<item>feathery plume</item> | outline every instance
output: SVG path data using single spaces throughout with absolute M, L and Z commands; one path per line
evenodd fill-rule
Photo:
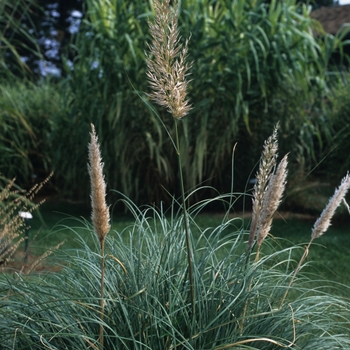
M 313 227 L 311 236 L 312 240 L 319 237 L 325 233 L 331 224 L 331 220 L 335 212 L 335 211 L 342 201 L 345 201 L 345 196 L 350 187 L 350 178 L 349 173 L 342 179 L 340 186 L 335 190 L 334 195 L 330 199 L 327 205 L 323 211 L 320 216 L 316 221 Z
M 172 2 L 174 5 L 173 12 L 170 7 L 170 0 L 154 0 L 154 6 L 155 12 L 154 23 L 148 22 L 152 40 L 151 44 L 148 44 L 149 50 L 149 56 L 146 52 L 148 70 L 147 75 L 150 85 L 154 92 L 149 95 L 157 104 L 165 107 L 172 114 L 174 118 L 180 119 L 187 115 L 191 108 L 187 99 L 187 84 L 186 77 L 192 64 L 186 64 L 188 45 L 187 39 L 184 46 L 181 45 L 177 23 L 178 7 L 177 1 Z
M 91 141 L 88 146 L 89 156 L 89 162 L 88 169 L 90 177 L 91 185 L 92 220 L 95 232 L 101 244 L 103 242 L 110 229 L 109 220 L 110 222 L 109 209 L 105 202 L 106 190 L 106 185 L 103 174 L 103 165 L 100 152 L 98 141 L 93 124 L 91 124 L 92 133 L 90 133 L 91 137 Z
M 256 175 L 256 182 L 254 186 L 253 198 L 252 203 L 252 220 L 250 228 L 249 240 L 248 245 L 248 250 L 250 249 L 253 243 L 256 233 L 258 229 L 258 223 L 262 213 L 264 197 L 266 192 L 269 181 L 273 173 L 273 171 L 276 166 L 277 153 L 278 149 L 277 138 L 277 133 L 279 125 L 278 123 L 274 129 L 273 133 L 265 142 L 262 154 L 258 171 Z
M 270 230 L 273 217 L 281 201 L 282 196 L 285 188 L 287 175 L 288 155 L 284 155 L 286 156 L 282 159 L 277 168 L 276 173 L 271 176 L 269 182 L 263 201 L 262 206 L 263 208 L 259 219 L 258 226 L 258 230 L 257 241 L 259 247 L 268 234 Z

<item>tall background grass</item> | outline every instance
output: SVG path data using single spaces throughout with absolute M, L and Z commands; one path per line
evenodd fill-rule
M 191 70 L 190 98 L 195 107 L 183 125 L 181 140 L 186 187 L 190 189 L 203 181 L 223 192 L 230 189 L 231 159 L 232 146 L 237 142 L 237 155 L 235 161 L 235 186 L 242 191 L 259 155 L 260 146 L 278 119 L 281 123 L 281 151 L 291 151 L 291 171 L 298 182 L 332 147 L 333 141 L 345 131 L 338 135 L 340 122 L 333 114 L 336 98 L 344 100 L 339 92 L 344 85 L 330 64 L 332 53 L 342 49 L 341 35 L 314 37 L 311 30 L 321 28 L 309 16 L 310 9 L 291 0 L 281 2 L 247 1 L 181 1 L 179 24 L 183 38 L 191 35 L 189 59 L 196 63 Z M 89 199 L 83 186 L 88 184 L 85 149 L 90 122 L 94 123 L 103 140 L 102 154 L 106 164 L 106 178 L 111 188 L 117 188 L 140 204 L 171 200 L 167 193 L 178 195 L 176 174 L 172 171 L 175 159 L 171 145 L 151 102 L 145 105 L 147 86 L 145 78 L 145 43 L 150 40 L 147 29 L 147 18 L 152 15 L 152 3 L 137 1 L 131 3 L 119 0 L 107 1 L 85 1 L 84 16 L 79 31 L 72 39 L 70 46 L 65 48 L 67 55 L 63 58 L 65 70 L 59 84 L 52 82 L 37 85 L 29 84 L 28 91 L 19 94 L 18 89 L 28 89 L 22 83 L 4 84 L 0 94 L 5 130 L 16 130 L 19 145 L 11 145 L 17 142 L 4 135 L 0 145 L 6 154 L 1 161 L 1 169 L 12 168 L 5 176 L 12 176 L 15 171 L 9 156 L 17 158 L 16 167 L 26 183 L 38 168 L 36 163 L 39 156 L 40 168 L 55 169 L 56 187 L 75 199 Z M 165 111 L 156 109 L 172 135 L 174 131 L 165 116 Z M 330 177 L 338 181 L 338 174 L 327 167 Z M 341 149 L 341 145 L 333 152 L 335 160 Z

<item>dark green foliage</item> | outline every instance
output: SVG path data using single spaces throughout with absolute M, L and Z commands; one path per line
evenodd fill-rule
M 325 136 L 329 139 L 330 132 L 325 115 L 327 108 L 327 64 L 334 49 L 341 46 L 339 38 L 327 36 L 320 42 L 310 35 L 310 28 L 315 24 L 310 20 L 306 7 L 301 7 L 292 0 L 281 2 L 272 1 L 269 5 L 262 1 L 187 1 L 181 3 L 179 25 L 183 40 L 190 35 L 189 60 L 194 62 L 190 77 L 189 92 L 193 109 L 180 125 L 182 162 L 186 188 L 191 189 L 203 182 L 224 192 L 230 189 L 231 155 L 233 147 L 237 141 L 235 188 L 242 191 L 260 153 L 260 146 L 279 119 L 281 127 L 281 153 L 291 152 L 292 173 L 303 174 L 310 169 L 322 150 Z M 60 85 L 51 87 L 51 83 L 37 86 L 29 85 L 27 93 L 24 87 L 4 85 L 1 94 L 3 133 L 1 146 L 3 151 L 0 169 L 7 177 L 20 176 L 19 185 L 28 180 L 33 172 L 33 156 L 40 167 L 56 169 L 55 179 L 57 186 L 75 199 L 87 199 L 86 145 L 91 121 L 95 125 L 101 140 L 102 151 L 109 188 L 119 189 L 139 203 L 171 201 L 167 192 L 175 196 L 179 195 L 175 152 L 162 122 L 173 137 L 175 133 L 172 119 L 163 109 L 157 112 L 146 96 L 150 90 L 146 81 L 145 52 L 149 39 L 147 21 L 153 17 L 150 4 L 141 1 L 129 3 L 117 0 L 109 2 L 91 0 L 86 2 L 85 16 L 79 33 L 72 43 L 69 57 L 75 57 L 71 64 L 67 57 L 64 61 L 66 78 Z M 19 117 L 13 118 L 14 109 Z M 199 197 L 210 190 L 203 190 Z
M 0 173 L 8 178 L 17 178 L 20 185 L 28 185 L 32 186 L 36 181 L 36 177 L 45 178 L 50 172 L 52 149 L 56 151 L 56 146 L 50 142 L 50 137 L 51 133 L 54 128 L 54 119 L 59 114 L 64 113 L 64 107 L 57 91 L 57 87 L 48 83 L 39 84 L 14 82 L 13 84 L 4 84 L 0 85 L 0 123 L 2 130 L 0 136 L 0 152 L 1 156 L 0 169 Z
M 344 173 L 350 170 L 350 155 L 348 151 L 350 148 L 350 114 L 349 91 L 350 93 L 349 77 L 349 73 L 344 73 L 339 80 L 334 86 L 332 90 L 332 96 L 329 102 L 331 112 L 327 121 L 326 122 L 331 132 L 332 137 L 330 139 L 327 149 L 326 157 L 321 164 L 319 173 L 323 175 L 328 179 L 334 182 L 338 181 L 340 172 Z
M 259 155 L 261 143 L 269 134 L 276 121 L 280 119 L 283 135 L 282 152 L 291 150 L 293 163 L 302 169 L 314 155 L 313 148 L 323 122 L 323 101 L 320 97 L 326 90 L 326 68 L 331 52 L 340 43 L 330 36 L 320 43 L 309 33 L 313 25 L 306 8 L 295 4 L 294 0 L 280 2 L 272 1 L 269 6 L 264 1 L 190 1 L 181 2 L 179 25 L 183 38 L 190 36 L 189 59 L 195 61 L 190 75 L 189 93 L 194 109 L 184 120 L 181 141 L 186 188 L 192 188 L 203 180 L 223 192 L 229 189 L 230 159 L 233 146 L 237 142 L 240 155 L 237 162 L 236 188 L 243 189 L 247 178 Z M 166 124 L 170 134 L 174 135 L 172 119 L 163 109 L 156 114 L 144 93 L 149 91 L 145 73 L 145 43 L 149 40 L 147 22 L 153 13 L 146 2 L 127 3 L 123 1 L 99 2 L 91 0 L 86 3 L 86 15 L 80 32 L 72 45 L 76 57 L 70 69 L 67 60 L 66 103 L 69 107 L 69 114 L 58 120 L 54 138 L 57 149 L 54 159 L 57 174 L 76 196 L 88 198 L 83 185 L 88 181 L 85 166 L 85 146 L 90 123 L 93 122 L 102 140 L 102 154 L 106 164 L 106 179 L 110 188 L 117 188 L 139 203 L 168 200 L 163 188 L 177 196 L 177 174 L 173 172 L 175 155 L 162 123 Z
M 144 52 L 146 39 L 144 30 L 147 24 L 147 18 L 150 13 L 142 2 L 129 3 L 117 0 L 110 3 L 93 1 L 86 2 L 86 17 L 82 25 L 81 32 L 73 45 L 77 55 L 72 70 L 67 66 L 69 78 L 65 87 L 67 104 L 71 108 L 66 117 L 58 120 L 54 138 L 57 142 L 58 148 L 54 162 L 59 170 L 58 175 L 64 178 L 65 185 L 74 190 L 77 196 L 86 197 L 83 184 L 87 183 L 85 147 L 91 122 L 93 122 L 102 140 L 103 157 L 108 165 L 106 178 L 111 188 L 121 188 L 127 193 L 141 192 L 143 199 L 150 192 L 142 185 L 146 182 L 150 186 L 160 180 L 157 171 L 163 173 L 158 147 L 162 142 L 163 131 L 150 114 L 132 86 L 145 89 L 145 73 Z
M 3 80 L 11 78 L 12 74 L 23 77 L 27 76 L 31 71 L 29 67 L 21 57 L 21 55 L 31 54 L 32 57 L 37 59 L 41 57 L 39 49 L 33 34 L 36 29 L 33 20 L 33 12 L 41 12 L 35 0 L 19 1 L 21 0 L 4 0 L 0 2 L 0 40 L 1 44 L 0 49 L 0 79 Z

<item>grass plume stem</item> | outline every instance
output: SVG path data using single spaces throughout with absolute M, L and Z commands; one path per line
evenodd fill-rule
M 101 251 L 101 269 L 100 292 L 100 320 L 99 341 L 101 350 L 104 348 L 104 331 L 103 327 L 104 311 L 104 287 L 105 265 L 105 239 L 110 229 L 110 222 L 109 209 L 105 201 L 106 193 L 106 185 L 103 174 L 103 165 L 97 136 L 96 135 L 94 126 L 91 123 L 91 141 L 88 148 L 89 150 L 89 163 L 88 167 L 91 183 L 91 189 L 92 219 L 94 230 L 98 239 L 99 239 Z
M 248 264 L 251 250 L 254 244 L 257 243 L 257 250 L 254 263 L 258 263 L 260 254 L 261 245 L 269 233 L 271 228 L 273 217 L 280 203 L 286 185 L 287 169 L 288 160 L 286 154 L 276 168 L 278 147 L 277 138 L 277 133 L 279 125 L 277 124 L 274 129 L 273 134 L 266 140 L 262 154 L 258 172 L 256 176 L 257 181 L 254 187 L 253 202 L 253 210 L 252 221 L 250 229 L 247 252 L 246 267 Z M 249 300 L 247 298 L 243 310 L 243 316 L 240 325 L 241 333 L 243 330 Z M 247 290 L 250 294 L 252 286 L 252 279 L 251 277 Z
M 174 117 L 176 137 L 177 150 L 179 170 L 180 181 L 181 191 L 182 203 L 184 220 L 184 224 L 186 239 L 187 258 L 188 262 L 189 283 L 190 285 L 191 297 L 192 315 L 194 320 L 195 314 L 195 296 L 194 287 L 193 264 L 193 253 L 191 245 L 190 233 L 187 215 L 187 211 L 185 195 L 182 167 L 180 147 L 178 131 L 178 120 Z
M 276 165 L 277 153 L 278 149 L 277 138 L 277 133 L 279 125 L 278 123 L 274 129 L 273 133 L 265 142 L 260 162 L 258 171 L 256 175 L 256 182 L 254 186 L 252 213 L 252 221 L 250 227 L 249 239 L 248 243 L 247 252 L 250 252 L 255 239 L 258 235 L 260 230 L 259 224 L 263 215 L 264 208 L 264 204 L 266 204 L 266 196 L 268 191 L 268 187 L 272 176 L 273 176 Z
M 147 74 L 148 80 L 153 92 L 149 96 L 159 105 L 165 107 L 174 118 L 176 138 L 176 149 L 178 160 L 180 182 L 185 233 L 187 254 L 189 281 L 191 297 L 192 316 L 194 321 L 195 313 L 195 294 L 193 268 L 193 253 L 188 222 L 185 194 L 182 167 L 178 127 L 178 120 L 186 116 L 191 109 L 187 96 L 187 82 L 186 78 L 191 65 L 186 62 L 187 57 L 188 39 L 183 46 L 180 42 L 180 37 L 178 27 L 178 16 L 179 6 L 177 1 L 173 1 L 171 9 L 170 0 L 159 1 L 155 0 L 153 4 L 155 12 L 153 23 L 149 22 L 149 28 L 152 39 L 152 43 L 148 45 L 149 51 L 147 55 L 147 63 L 148 69 Z
M 260 249 L 263 242 L 269 233 L 271 228 L 273 217 L 278 207 L 281 202 L 286 183 L 287 171 L 287 156 L 286 154 L 279 164 L 277 168 L 275 173 L 271 174 L 268 185 L 263 197 L 262 208 L 261 214 L 258 221 L 257 247 L 256 262 L 259 258 Z
M 102 350 L 104 347 L 104 329 L 103 325 L 104 317 L 104 291 L 105 261 L 105 240 L 104 240 L 102 241 L 101 242 L 101 274 L 100 295 L 100 320 L 99 337 L 100 349 Z

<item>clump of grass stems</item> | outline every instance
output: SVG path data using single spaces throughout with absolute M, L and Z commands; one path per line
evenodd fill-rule
M 196 217 L 213 201 L 231 203 L 232 192 L 191 206 L 188 210 L 188 219 L 195 235 L 193 242 L 197 257 L 193 264 L 196 284 L 195 316 L 196 332 L 194 332 L 190 300 L 190 285 L 188 280 L 186 256 L 186 240 L 183 234 L 183 217 L 181 209 L 175 211 L 175 205 L 166 212 L 162 208 L 146 207 L 141 209 L 124 196 L 122 200 L 134 217 L 134 222 L 119 232 L 110 232 L 105 239 L 105 307 L 103 320 L 100 314 L 101 255 L 76 233 L 76 238 L 82 246 L 73 255 L 61 250 L 56 253 L 62 260 L 62 271 L 39 276 L 3 275 L 0 279 L 0 288 L 2 295 L 0 302 L 0 328 L 3 349 L 97 349 L 101 347 L 99 332 L 102 323 L 104 330 L 104 349 L 227 349 L 231 348 L 266 349 L 312 349 L 349 348 L 350 302 L 317 289 L 310 293 L 307 277 L 296 279 L 294 284 L 290 287 L 293 297 L 280 307 L 281 298 L 290 277 L 290 257 L 300 249 L 296 247 L 276 251 L 271 247 L 270 253 L 247 265 L 246 260 L 247 253 L 246 249 L 249 232 L 244 226 L 242 219 L 228 215 L 232 208 L 228 208 L 220 224 L 212 228 L 198 225 Z M 94 231 L 94 227 L 86 221 L 80 221 L 95 240 L 96 247 L 100 247 L 100 242 Z M 263 241 L 268 246 L 272 242 L 267 238 Z M 240 327 L 244 317 L 244 328 Z

